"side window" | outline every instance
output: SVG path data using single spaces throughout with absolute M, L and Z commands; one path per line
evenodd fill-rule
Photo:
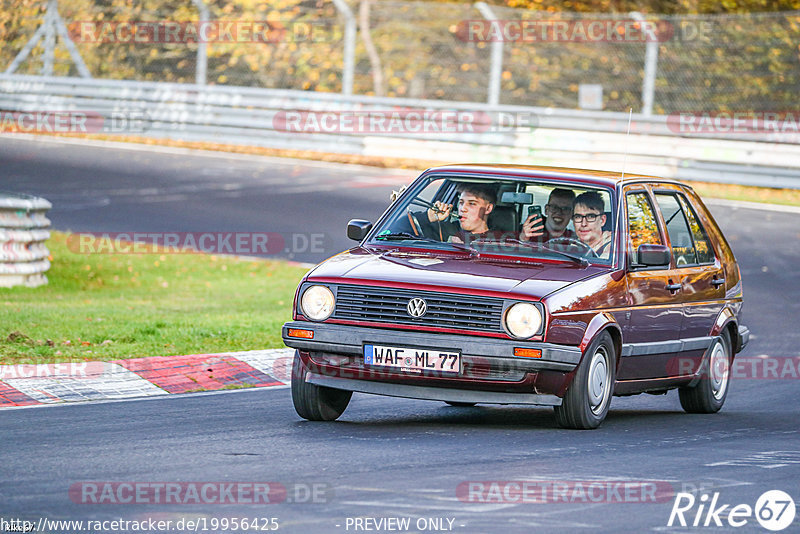
M 636 251 L 641 244 L 663 244 L 656 220 L 655 215 L 647 194 L 643 192 L 639 193 L 631 193 L 627 195 L 627 206 L 629 226 L 629 243 L 633 261 L 635 258 Z
M 687 200 L 682 195 L 678 197 L 681 205 L 686 216 L 694 242 L 698 262 L 702 264 L 707 263 L 713 263 L 715 259 L 715 255 L 707 235 L 704 229 L 701 225 L 697 217 L 695 212 Z
M 680 206 L 677 198 L 675 194 L 656 193 L 655 197 L 660 209 L 665 222 L 672 248 L 672 252 L 678 267 L 697 263 L 697 257 L 692 237 L 686 219 Z

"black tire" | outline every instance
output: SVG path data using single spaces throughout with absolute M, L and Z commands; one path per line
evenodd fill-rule
M 473 402 L 459 402 L 443 401 L 447 404 L 454 407 L 473 407 L 477 404 Z
M 295 410 L 300 417 L 312 421 L 332 421 L 337 419 L 347 407 L 352 396 L 352 392 L 314 385 L 304 381 L 309 371 L 300 358 L 298 350 L 296 350 L 293 363 L 291 385 L 292 398 Z
M 698 413 L 707 414 L 719 412 L 725 401 L 729 387 L 730 375 L 732 360 L 732 346 L 729 332 L 727 328 L 712 344 L 709 348 L 703 362 L 703 367 L 699 382 L 693 386 L 679 389 L 679 397 L 681 405 L 687 413 Z
M 562 405 L 554 408 L 556 422 L 563 428 L 576 429 L 595 429 L 603 422 L 608 412 L 615 382 L 617 359 L 613 341 L 608 332 L 603 332 L 591 344 L 584 355 L 573 380 L 563 399 Z

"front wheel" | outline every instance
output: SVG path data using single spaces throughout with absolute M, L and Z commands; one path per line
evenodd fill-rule
M 589 347 L 563 400 L 562 405 L 554 408 L 556 421 L 562 428 L 581 429 L 593 429 L 598 427 L 606 417 L 610 404 L 616 373 L 616 355 L 612 338 L 607 332 L 603 332 Z
M 709 349 L 707 358 L 704 363 L 705 367 L 701 373 L 700 381 L 696 385 L 679 389 L 679 397 L 681 405 L 687 413 L 716 413 L 721 409 L 725 401 L 728 389 L 732 356 L 730 335 L 726 329 L 713 343 Z
M 352 391 L 345 391 L 316 385 L 306 382 L 306 378 L 309 372 L 299 355 L 299 351 L 295 351 L 292 371 L 291 390 L 293 403 L 298 416 L 311 421 L 332 421 L 337 419 L 344 411 L 348 405 L 352 395 Z

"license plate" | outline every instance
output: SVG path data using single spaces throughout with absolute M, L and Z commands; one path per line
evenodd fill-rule
M 421 374 L 426 371 L 444 374 L 458 375 L 461 370 L 461 352 L 449 351 L 438 349 L 417 348 L 364 344 L 364 361 L 365 365 L 390 368 L 414 374 Z

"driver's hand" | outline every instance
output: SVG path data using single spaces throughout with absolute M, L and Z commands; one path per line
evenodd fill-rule
M 524 241 L 528 241 L 535 237 L 538 237 L 544 234 L 544 226 L 541 215 L 530 215 L 523 225 L 520 235 L 520 240 Z
M 442 202 L 438 201 L 434 203 L 434 207 L 428 209 L 427 212 L 429 222 L 444 221 L 449 217 L 452 210 L 452 204 L 445 204 Z

